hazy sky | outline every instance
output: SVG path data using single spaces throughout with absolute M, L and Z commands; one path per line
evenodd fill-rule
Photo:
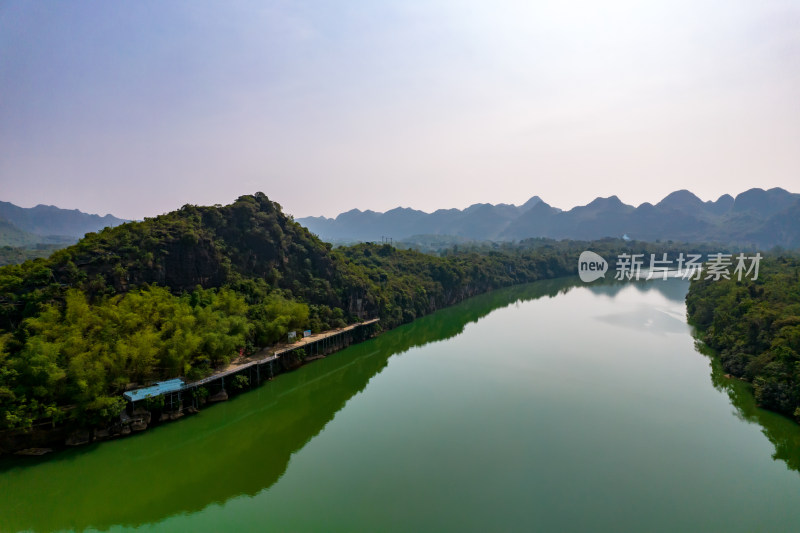
M 760 0 L 579 1 L 567 2 L 440 0 L 307 2 L 302 0 L 237 2 L 46 2 L 0 0 L 0 198 L 26 207 L 41 203 L 138 219 L 189 204 L 228 203 L 240 195 L 261 190 L 295 216 L 333 215 L 354 207 L 385 210 L 399 205 L 427 210 L 486 202 L 522 203 L 534 194 L 563 209 L 614 193 L 627 203 L 655 202 L 674 189 L 688 188 L 705 200 L 755 187 L 779 186 L 800 193 L 800 2 Z

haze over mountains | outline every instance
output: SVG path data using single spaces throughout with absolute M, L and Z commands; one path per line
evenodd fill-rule
M 11 203 L 0 201 L 0 245 L 19 246 L 30 246 L 38 244 L 65 244 L 75 242 L 89 232 L 95 232 L 105 227 L 115 226 L 128 221 L 108 214 L 104 216 L 84 213 L 76 209 L 62 209 L 54 206 L 40 205 L 30 208 L 23 208 Z
M 334 218 L 307 217 L 296 220 L 327 241 L 379 241 L 383 235 L 399 241 L 420 235 L 445 235 L 476 240 L 510 241 L 534 237 L 588 240 L 626 235 L 632 239 L 648 241 L 665 240 L 700 242 L 717 242 L 764 248 L 779 246 L 790 248 L 800 247 L 800 195 L 777 187 L 767 190 L 754 188 L 733 197 L 727 193 L 715 201 L 703 201 L 688 190 L 675 191 L 656 204 L 645 203 L 637 207 L 625 204 L 616 196 L 596 199 L 589 204 L 564 211 L 550 205 L 537 196 L 518 206 L 507 204 L 476 204 L 464 209 L 441 209 L 431 213 L 399 207 L 383 213 L 353 209 Z
M 800 248 L 800 195 L 777 187 L 767 190 L 753 188 L 734 197 L 726 194 L 713 201 L 703 201 L 688 190 L 675 191 L 656 204 L 645 203 L 636 207 L 625 204 L 616 196 L 596 199 L 588 204 L 563 211 L 534 196 L 521 205 L 478 203 L 463 209 L 441 209 L 431 213 L 399 207 L 384 213 L 355 209 L 342 213 L 335 218 L 305 217 L 296 220 L 324 240 L 334 242 L 379 241 L 383 236 L 399 241 L 421 236 L 440 236 L 455 241 L 512 241 L 535 237 L 584 240 L 627 236 L 632 239 L 646 241 L 667 240 L 697 242 L 716 242 L 764 249 L 773 247 Z M 0 246 L 31 247 L 44 244 L 66 245 L 75 242 L 85 234 L 127 222 L 111 215 L 102 216 L 44 205 L 26 209 L 0 200 Z

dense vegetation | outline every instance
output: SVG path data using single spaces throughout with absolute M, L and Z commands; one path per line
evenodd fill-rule
M 288 331 L 332 329 L 366 318 L 381 317 L 381 326 L 387 329 L 494 288 L 575 273 L 578 254 L 589 247 L 610 260 L 613 276 L 613 259 L 619 252 L 650 253 L 704 250 L 671 243 L 649 244 L 609 239 L 592 243 L 535 239 L 512 244 L 452 247 L 435 256 L 372 242 L 334 249 L 294 221 L 264 195 L 258 192 L 226 206 L 201 207 L 189 205 L 169 214 L 92 233 L 74 245 L 55 251 L 51 256 L 0 268 L 0 428 L 24 428 L 36 423 L 67 421 L 89 425 L 114 416 L 122 406 L 121 392 L 160 379 L 183 376 L 192 381 L 228 364 L 236 356 L 285 339 Z
M 27 427 L 35 422 L 69 420 L 90 424 L 119 412 L 121 391 L 156 380 L 180 376 L 196 379 L 227 363 L 235 356 L 286 338 L 287 331 L 306 329 L 325 330 L 379 315 L 383 327 L 389 328 L 495 287 L 574 273 L 577 253 L 554 249 L 456 252 L 442 258 L 386 245 L 364 244 L 334 250 L 281 212 L 280 207 L 261 193 L 243 197 L 228 206 L 201 207 L 188 205 L 175 212 L 89 234 L 77 244 L 54 252 L 50 257 L 0 268 L 0 427 Z
M 800 259 L 781 257 L 762 260 L 758 279 L 707 281 L 692 281 L 687 298 L 687 308 L 690 320 L 701 330 L 701 337 L 707 344 L 718 352 L 724 369 L 729 374 L 752 382 L 756 399 L 761 406 L 800 419 Z

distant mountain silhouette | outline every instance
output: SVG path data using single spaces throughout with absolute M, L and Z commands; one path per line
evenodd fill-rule
M 15 226 L 6 220 L 0 218 L 0 246 L 24 247 L 34 245 L 40 241 L 39 237 L 24 231 Z
M 800 195 L 778 188 L 766 190 L 754 188 L 733 197 L 727 193 L 715 201 L 703 201 L 688 190 L 674 191 L 656 204 L 644 203 L 637 207 L 625 204 L 616 196 L 598 198 L 586 205 L 563 211 L 551 206 L 536 195 L 520 206 L 505 204 L 476 204 L 464 209 L 442 209 L 431 213 L 405 208 L 397 208 L 383 213 L 353 209 L 334 218 L 316 217 L 301 218 L 297 220 L 325 240 L 337 242 L 376 241 L 385 235 L 398 241 L 418 235 L 448 235 L 462 239 L 506 241 L 536 237 L 589 240 L 627 235 L 633 239 L 648 241 L 665 240 L 726 243 L 763 248 L 778 246 L 793 248 L 800 247 Z
M 322 217 L 307 217 L 296 220 L 324 239 L 336 241 L 379 241 L 383 235 L 399 239 L 419 234 L 448 235 L 480 240 L 489 240 L 496 239 L 502 230 L 524 213 L 542 203 L 540 197 L 534 196 L 521 206 L 506 204 L 475 204 L 464 209 L 441 209 L 431 213 L 400 207 L 381 213 L 369 210 L 363 211 L 354 209 L 341 214 L 334 219 Z
M 32 208 L 23 208 L 8 202 L 0 202 L 0 219 L 3 223 L 0 227 L 0 245 L 25 246 L 40 243 L 66 243 L 75 242 L 87 233 L 98 231 L 105 227 L 115 226 L 128 221 L 109 215 L 101 216 L 94 214 L 88 214 L 75 209 L 71 210 L 58 208 L 54 206 L 38 205 Z

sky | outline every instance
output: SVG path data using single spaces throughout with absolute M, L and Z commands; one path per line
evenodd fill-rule
M 779 0 L 557 1 L 510 0 L 226 1 L 57 2 L 0 0 L 0 199 L 26 207 L 41 203 L 134 219 L 157 215 L 187 204 L 224 204 L 260 190 L 295 216 L 334 215 L 353 208 L 383 211 L 400 206 L 430 211 L 482 202 L 522 204 L 534 194 L 564 210 L 612 194 L 629 204 L 654 203 L 676 189 L 689 189 L 706 201 L 759 186 L 800 192 L 800 2 Z

